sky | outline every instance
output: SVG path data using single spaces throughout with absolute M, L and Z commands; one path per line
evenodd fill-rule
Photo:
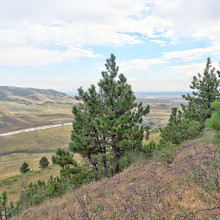
M 124 74 L 135 92 L 148 91 L 188 91 L 193 76 L 204 70 L 207 57 L 211 58 L 214 67 L 219 69 L 220 55 L 220 0 L 214 0 L 93 0 L 6 0 L 0 0 L 0 86 L 10 86 L 44 88 L 50 88 L 62 91 L 74 91 L 81 86 L 86 89 L 92 84 L 96 84 L 101 77 L 101 72 L 105 70 L 105 62 L 111 53 L 115 54 L 119 72 Z

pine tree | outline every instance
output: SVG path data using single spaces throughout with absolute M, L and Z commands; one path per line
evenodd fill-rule
M 7 210 L 7 202 L 8 200 L 6 191 L 5 192 L 4 190 L 0 196 L 0 219 L 3 219 L 3 210 L 4 212 L 4 219 L 8 220 L 6 219 L 8 219 Z
M 159 143 L 159 145 L 163 145 L 169 142 L 173 144 L 179 144 L 188 139 L 192 139 L 199 135 L 199 132 L 200 134 L 202 128 L 202 124 L 201 123 L 197 121 L 191 120 L 188 118 L 184 117 L 183 113 L 179 110 L 177 108 L 173 108 L 171 113 L 170 118 L 166 127 L 160 129 L 161 133 L 161 136 L 163 140 Z
M 47 158 L 46 157 L 42 157 L 40 161 L 39 162 L 40 168 L 46 168 L 49 164 L 49 162 Z
M 212 113 L 214 109 L 211 105 L 211 103 L 219 98 L 220 98 L 220 90 L 219 92 L 220 81 L 217 74 L 215 70 L 215 68 L 211 68 L 211 61 L 208 57 L 206 67 L 203 74 L 198 73 L 198 76 L 194 76 L 190 88 L 194 90 L 192 93 L 192 95 L 188 94 L 187 95 L 183 95 L 183 98 L 188 101 L 188 105 L 182 105 L 182 107 L 186 117 L 192 120 L 196 120 L 201 122 L 204 123 L 206 119 L 211 117 L 211 113 Z
M 149 105 L 145 109 L 141 103 L 136 103 L 134 95 L 129 84 L 127 84 L 127 80 L 123 74 L 118 74 L 119 68 L 116 64 L 115 59 L 116 57 L 112 54 L 110 58 L 106 60 L 106 71 L 102 73 L 102 77 L 98 84 L 98 92 L 93 84 L 86 92 L 82 88 L 78 88 L 79 96 L 76 98 L 82 101 L 82 103 L 73 107 L 73 114 L 75 115 L 75 119 L 73 123 L 73 128 L 71 137 L 70 150 L 75 153 L 79 153 L 82 157 L 87 158 L 89 162 L 92 166 L 96 173 L 100 172 L 105 176 L 111 175 L 120 172 L 119 162 L 120 158 L 128 151 L 133 150 L 140 147 L 142 144 L 144 129 L 140 124 L 142 123 L 142 116 L 146 115 L 149 111 Z
M 24 162 L 21 167 L 20 170 L 21 173 L 25 173 L 29 171 L 31 169 L 27 166 L 29 165 L 25 162 Z

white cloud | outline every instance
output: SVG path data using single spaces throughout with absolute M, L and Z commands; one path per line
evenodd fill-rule
M 165 52 L 159 57 L 151 59 L 131 59 L 120 64 L 120 70 L 129 75 L 128 80 L 138 88 L 145 85 L 153 90 L 153 87 L 162 88 L 173 85 L 176 88 L 183 87 L 195 73 L 203 70 L 205 61 L 202 64 L 200 59 L 206 56 L 216 55 L 220 50 L 220 9 L 218 0 L 176 0 L 171 2 L 167 0 L 92 0 L 94 1 L 84 0 L 79 1 L 73 0 L 40 0 L 36 1 L 24 0 L 0 0 L 0 65 L 27 66 L 38 66 L 64 62 L 69 61 L 77 57 L 94 57 L 101 56 L 92 49 L 95 46 L 106 46 L 110 47 L 130 45 L 143 44 L 148 40 L 164 47 L 168 45 L 176 44 L 182 40 L 182 37 L 200 39 L 205 39 L 211 46 L 204 48 L 200 47 L 186 50 L 180 49 L 175 45 L 175 51 Z M 89 85 L 92 79 L 84 79 L 74 82 L 67 78 L 67 80 L 57 80 L 55 79 L 50 82 L 45 82 L 44 87 L 55 84 L 60 81 L 60 84 L 67 86 L 80 84 Z M 156 81 L 152 81 L 140 78 L 135 73 L 151 73 L 154 67 L 162 65 L 163 69 L 160 73 L 155 72 L 152 74 L 158 75 L 160 79 Z M 169 67 L 175 58 L 181 65 Z M 165 77 L 170 76 L 169 70 L 174 78 L 168 80 Z M 154 57 L 159 56 L 158 51 L 154 52 Z M 96 83 L 98 77 L 91 76 Z M 193 61 L 193 64 L 188 64 L 189 61 Z M 135 55 L 138 52 L 134 49 Z M 192 46 L 188 44 L 188 49 Z
M 153 42 L 158 44 L 162 46 L 166 46 L 168 43 L 168 41 L 160 40 L 154 39 L 156 40 L 150 40 Z
M 155 0 L 154 12 L 156 16 L 159 16 L 170 21 L 172 21 L 174 34 L 176 36 L 183 37 L 187 37 L 204 38 L 209 39 L 213 43 L 217 42 L 220 43 L 220 38 L 219 40 L 220 32 L 220 6 L 218 0 L 208 0 L 210 1 L 204 0 L 177 0 L 170 2 L 166 0 Z
M 177 51 L 165 52 L 163 55 L 164 58 L 167 59 L 174 59 L 179 58 L 183 60 L 184 61 L 189 61 L 196 60 L 201 58 L 206 54 L 210 54 L 214 55 L 218 54 L 218 50 L 220 49 L 220 45 L 216 45 L 218 44 L 215 45 L 210 47 L 202 48 L 196 48 L 187 50 Z
M 60 63 L 69 60 L 73 59 L 75 57 L 95 57 L 99 55 L 95 54 L 90 50 L 88 50 L 80 48 L 68 48 L 68 49 L 64 51 L 54 50 L 40 49 L 32 47 L 14 47 L 12 48 L 5 48 L 0 51 L 0 65 L 5 66 L 3 65 L 24 66 L 31 66 L 46 65 L 54 63 Z
M 109 1 L 105 0 L 92 0 L 94 1 L 84 0 L 79 1 L 65 0 L 61 1 L 55 0 L 44 0 L 35 1 L 21 0 L 15 1 L 9 0 L 7 1 L 0 1 L 1 5 L 0 10 L 0 50 L 12 55 L 5 56 L 4 61 L 6 65 L 40 65 L 63 60 L 70 48 L 78 48 L 78 56 L 82 56 L 95 57 L 95 53 L 87 49 L 95 45 L 101 45 L 116 46 L 128 44 L 139 44 L 144 42 L 139 35 L 149 38 L 160 37 L 172 37 L 172 22 L 161 17 L 152 14 L 152 0 L 119 0 L 113 0 Z M 27 56 L 32 56 L 32 50 L 36 54 L 41 51 L 43 52 L 42 56 L 39 56 L 35 63 L 33 59 L 29 58 L 24 62 Z M 23 60 L 20 56 L 26 56 Z M 72 57 L 77 56 L 75 52 Z M 161 44 L 161 41 L 156 41 Z
M 210 54 L 214 56 L 215 55 L 219 54 L 218 50 L 220 49 L 220 45 L 216 44 L 215 45 L 210 47 L 204 48 L 198 48 L 186 50 L 165 52 L 163 54 L 160 58 L 148 59 L 134 59 L 124 62 L 120 63 L 120 68 L 126 73 L 132 73 L 143 72 L 147 73 L 152 67 L 154 65 L 158 65 L 169 64 L 171 63 L 172 59 L 177 59 L 178 61 L 182 61 L 186 62 L 191 61 L 198 60 L 208 55 L 209 56 Z M 186 73 L 192 71 L 195 75 L 195 70 L 199 70 L 202 65 L 204 66 L 205 61 L 202 63 L 198 63 L 182 65 L 177 66 L 169 67 L 172 71 L 176 72 L 180 71 L 179 72 L 183 73 L 183 69 Z M 164 65 L 163 68 L 167 67 Z M 164 69 L 162 70 L 165 71 Z
M 121 68 L 122 72 L 131 73 L 144 72 L 149 70 L 152 65 L 157 65 L 166 64 L 167 62 L 165 59 L 161 58 L 156 58 L 154 59 L 133 59 L 126 62 L 122 62 L 120 65 L 120 70 Z
M 171 66 L 170 69 L 171 70 L 174 72 L 178 73 L 178 76 L 177 74 L 176 79 L 181 79 L 185 78 L 185 79 L 190 77 L 191 78 L 193 77 L 191 76 L 198 74 L 196 73 L 202 72 L 203 69 L 204 71 L 204 63 L 193 63 L 191 64 L 183 65 Z
M 170 67 L 171 70 L 178 73 L 178 74 L 184 76 L 182 77 L 191 78 L 192 80 L 192 76 L 196 75 L 198 73 L 203 73 L 203 72 L 205 68 L 205 62 L 201 63 L 195 63 L 183 65 L 178 65 Z M 215 67 L 217 69 L 219 67 L 219 63 L 217 62 L 213 62 L 212 65 L 212 67 Z

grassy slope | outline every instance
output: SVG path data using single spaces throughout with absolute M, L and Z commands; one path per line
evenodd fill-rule
M 55 178 L 55 176 L 59 176 L 60 171 L 60 167 L 57 165 L 52 165 L 52 162 L 50 158 L 49 159 L 50 164 L 47 168 L 41 169 L 39 167 L 39 162 L 40 158 L 36 159 L 28 160 L 25 160 L 28 162 L 29 166 L 31 169 L 31 171 L 25 174 L 21 174 L 19 171 L 20 165 L 21 167 L 22 162 L 13 164 L 8 164 L 3 166 L 4 169 L 0 170 L 0 175 L 1 177 L 1 172 L 3 173 L 3 177 L 9 176 L 10 177 L 0 179 L 0 193 L 6 190 L 8 195 L 8 200 L 16 202 L 19 198 L 20 192 L 24 187 L 30 183 L 34 183 L 38 181 L 38 180 L 42 180 L 47 181 L 52 174 Z M 76 154 L 74 157 L 76 161 L 80 162 L 80 156 Z M 4 171 L 6 170 L 10 170 L 9 175 Z M 16 170 L 15 168 L 16 165 Z
M 162 200 L 165 204 L 169 203 L 175 210 L 179 210 L 178 206 L 185 207 L 190 207 L 193 211 L 197 211 L 201 209 L 213 207 L 212 201 L 207 194 L 190 180 L 189 155 L 192 155 L 193 161 L 199 163 L 205 159 L 209 151 L 213 146 L 210 141 L 201 138 L 196 140 L 184 143 L 180 148 L 173 164 L 169 168 L 156 159 L 148 160 L 135 164 L 130 167 L 123 172 L 111 178 L 96 182 L 86 185 L 74 193 L 70 193 L 62 197 L 44 202 L 43 204 L 25 211 L 24 213 L 14 218 L 19 220 L 38 219 L 95 219 L 133 219 L 132 214 L 137 210 L 145 212 L 156 210 L 157 205 L 155 201 Z M 214 217 L 220 214 L 219 210 L 207 211 L 199 212 L 196 217 Z M 96 216 L 100 211 L 105 217 Z M 90 218 L 85 218 L 86 214 L 90 213 Z M 81 199 L 81 205 L 78 204 Z M 158 208 L 161 208 L 161 202 Z
M 47 180 L 51 174 L 55 176 L 59 175 L 59 167 L 52 165 L 48 169 L 44 170 L 39 170 L 39 161 L 41 157 L 45 156 L 49 159 L 53 155 L 58 148 L 67 148 L 70 141 L 71 126 L 61 127 L 48 129 L 26 133 L 19 134 L 5 137 L 4 146 L 1 150 L 0 155 L 0 163 L 17 160 L 23 160 L 11 163 L 0 164 L 0 193 L 6 189 L 10 200 L 16 201 L 18 198 L 22 187 L 21 186 L 25 180 L 26 183 L 34 182 L 40 179 Z M 19 169 L 24 161 L 26 161 L 33 172 L 29 174 L 25 175 L 20 174 L 20 170 Z M 150 139 L 145 143 L 147 143 L 151 140 L 158 142 L 159 138 L 159 132 L 150 134 Z M 76 154 L 77 161 L 81 160 Z
M 51 165 L 48 167 L 43 169 L 39 169 L 39 158 L 38 160 L 34 160 L 30 162 L 28 162 L 30 166 L 33 170 L 25 174 L 19 174 L 6 178 L 2 179 L 0 182 L 0 192 L 7 191 L 8 199 L 10 201 L 17 202 L 19 198 L 21 190 L 23 190 L 28 184 L 32 182 L 33 183 L 37 182 L 39 179 L 42 180 L 46 181 L 49 179 L 50 175 L 57 176 L 59 175 L 59 170 L 60 170 L 59 166 L 55 165 Z M 12 169 L 10 166 L 4 168 L 8 169 Z M 49 159 L 50 163 L 52 162 Z M 16 168 L 19 169 L 19 167 Z
M 67 126 L 65 127 L 60 127 L 47 129 L 25 133 L 18 134 L 9 136 L 7 136 L 1 139 L 0 144 L 0 162 L 5 160 L 1 160 L 2 157 L 10 154 L 15 153 L 16 158 L 20 158 L 19 154 L 25 153 L 29 153 L 31 154 L 35 153 L 48 152 L 53 152 L 59 147 L 67 148 L 70 140 L 71 130 L 71 126 Z M 10 155 L 10 160 L 12 160 L 12 155 Z
M 48 179 L 51 174 L 55 176 L 59 175 L 60 167 L 52 165 L 48 168 L 44 170 L 39 170 L 39 161 L 41 157 L 45 156 L 50 159 L 52 155 L 54 155 L 57 148 L 67 148 L 70 141 L 70 136 L 71 126 L 65 127 L 60 127 L 25 133 L 4 137 L 4 144 L 2 144 L 0 154 L 0 193 L 5 190 L 8 190 L 9 200 L 17 201 L 21 189 L 24 182 L 27 183 L 34 182 L 40 179 L 48 180 Z M 25 160 L 28 163 L 30 168 L 33 172 L 29 174 L 25 175 L 20 174 L 20 167 Z M 7 161 L 16 161 L 11 163 L 4 164 L 4 162 L 9 162 Z M 22 160 L 18 161 L 15 160 Z
M 61 127 L 48 129 L 26 133 L 19 134 L 5 137 L 4 142 L 1 147 L 0 156 L 0 181 L 5 178 L 11 177 L 20 173 L 19 169 L 21 165 L 24 161 L 28 162 L 30 168 L 36 170 L 38 166 L 39 159 L 44 156 L 46 156 L 49 158 L 53 155 L 58 148 L 67 148 L 70 141 L 70 137 L 71 125 L 66 127 Z M 3 164 L 9 161 L 14 161 L 16 162 L 9 163 Z M 20 159 L 22 161 L 16 161 Z
M 0 87 L 0 104 L 1 108 L 0 113 L 0 133 L 3 133 L 11 131 L 51 124 L 63 122 L 68 122 L 72 121 L 73 117 L 71 112 L 72 106 L 78 102 L 74 98 L 63 93 L 58 92 L 53 90 L 26 88 L 8 87 Z

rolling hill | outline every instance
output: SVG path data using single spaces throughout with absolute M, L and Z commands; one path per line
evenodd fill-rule
M 40 126 L 45 125 L 60 123 L 68 122 L 72 121 L 73 116 L 71 112 L 72 106 L 78 102 L 74 98 L 64 93 L 49 89 L 22 88 L 16 87 L 0 86 L 0 134 L 11 131 Z

